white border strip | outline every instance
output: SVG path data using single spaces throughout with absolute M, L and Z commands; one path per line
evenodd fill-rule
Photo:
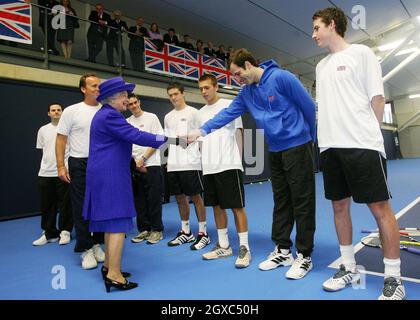
M 413 201 L 403 209 L 395 216 L 397 220 L 405 214 L 416 205 L 416 204 L 420 202 L 420 195 L 418 198 Z M 341 257 L 337 259 L 328 266 L 330 268 L 339 269 L 341 262 Z M 383 273 L 379 273 L 368 271 L 363 270 L 359 271 L 362 273 L 379 276 L 383 277 L 384 275 Z M 360 242 L 354 246 L 354 250 L 355 254 L 363 248 L 365 246 Z M 420 283 L 420 279 L 402 277 L 403 280 L 408 281 L 419 283 Z M 377 233 L 372 233 L 368 236 L 373 236 L 379 234 Z

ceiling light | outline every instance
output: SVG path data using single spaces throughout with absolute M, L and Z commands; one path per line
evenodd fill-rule
M 378 50 L 382 52 L 384 51 L 388 51 L 396 48 L 402 44 L 404 40 L 399 40 L 388 44 L 382 45 L 378 47 Z
M 413 95 L 409 95 L 409 99 L 413 99 L 420 98 L 420 94 L 417 94 Z
M 395 55 L 398 56 L 404 55 L 415 52 L 416 51 L 420 49 L 416 48 L 411 48 L 409 49 L 405 49 L 400 51 Z

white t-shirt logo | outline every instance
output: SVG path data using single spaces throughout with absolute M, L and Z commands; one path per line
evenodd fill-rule
M 346 66 L 338 66 L 337 69 L 337 71 L 346 71 Z

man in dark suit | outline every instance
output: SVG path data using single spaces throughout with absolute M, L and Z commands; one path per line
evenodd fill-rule
M 107 43 L 107 54 L 108 62 L 110 66 L 114 66 L 114 56 L 113 58 L 114 47 L 119 56 L 121 54 L 121 61 L 122 66 L 125 66 L 125 55 L 124 50 L 121 43 L 121 52 L 119 51 L 120 47 L 119 43 L 122 42 L 121 34 L 128 31 L 128 26 L 126 22 L 121 20 L 122 15 L 121 11 L 117 10 L 113 12 L 114 18 L 109 25 L 110 29 L 108 34 Z M 119 62 L 116 64 L 119 65 Z
M 207 48 L 204 49 L 206 55 L 211 56 L 216 58 L 217 56 L 216 50 L 214 48 L 212 42 L 208 42 L 208 44 Z
M 130 27 L 128 37 L 130 38 L 129 49 L 131 59 L 134 70 L 140 71 L 144 71 L 144 56 L 143 58 L 144 50 L 144 37 L 149 37 L 149 33 L 145 27 L 143 27 L 144 20 L 141 16 L 136 19 L 136 26 Z
M 55 39 L 56 31 L 51 24 L 53 17 L 51 10 L 54 6 L 60 4 L 54 0 L 38 0 L 39 5 L 46 8 L 38 8 L 39 12 L 39 25 L 41 28 L 44 35 L 47 35 L 47 46 L 48 52 L 57 55 L 59 54 L 58 50 L 55 47 Z M 47 30 L 45 30 L 45 17 L 47 17 Z M 41 50 L 44 50 L 43 45 Z
M 88 30 L 87 36 L 89 57 L 88 57 L 87 61 L 96 62 L 96 58 L 101 51 L 103 46 L 103 42 L 106 40 L 107 36 L 108 30 L 107 26 L 111 23 L 111 19 L 110 15 L 104 12 L 104 6 L 100 3 L 95 5 L 96 11 L 91 11 L 88 19 L 92 22 Z
M 187 34 L 185 35 L 184 36 L 184 41 L 179 44 L 179 46 L 180 46 L 186 49 L 195 51 L 195 49 L 191 42 L 191 37 Z
M 169 32 L 165 34 L 163 40 L 166 43 L 171 44 L 177 46 L 179 46 L 179 41 L 176 35 L 175 34 L 175 30 L 172 28 L 171 28 L 167 31 Z

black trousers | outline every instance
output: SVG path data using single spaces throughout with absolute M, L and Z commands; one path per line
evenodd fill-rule
M 73 221 L 70 200 L 70 193 L 68 184 L 62 181 L 57 177 L 39 177 L 38 181 L 40 194 L 41 216 L 41 227 L 45 232 L 46 239 L 57 238 L 61 231 L 66 231 L 71 232 L 73 228 Z M 58 230 L 57 227 L 57 215 L 59 211 Z
M 296 220 L 296 249 L 305 256 L 310 256 L 314 246 L 315 220 L 315 180 L 313 162 L 313 151 L 312 142 L 309 143 L 279 152 L 270 152 L 271 175 L 274 203 L 272 233 L 272 241 L 281 249 L 290 249 L 293 243 L 289 238 Z
M 100 243 L 104 243 L 104 233 L 93 233 L 89 232 L 89 221 L 85 220 L 82 215 L 86 185 L 86 178 L 87 158 L 77 158 L 69 157 L 68 163 L 69 165 L 69 172 L 71 180 L 70 187 L 70 192 L 73 215 L 74 225 L 76 233 L 76 242 L 74 250 L 76 252 L 82 252 L 91 248 L 96 244 Z
M 144 71 L 144 62 L 143 51 L 138 51 L 140 52 L 134 51 L 130 51 L 130 55 L 132 64 L 134 70 L 139 71 Z
M 108 40 L 106 44 L 107 54 L 108 63 L 110 66 L 114 66 L 114 49 L 115 49 L 118 55 L 117 58 L 120 54 L 119 49 L 119 44 L 117 40 Z M 121 64 L 125 65 L 125 53 L 123 48 L 121 48 Z M 119 59 L 117 59 L 118 63 L 119 63 Z
M 55 42 L 56 36 L 55 38 L 56 32 L 56 31 L 51 25 L 51 21 L 48 21 L 47 32 L 48 30 L 47 39 L 47 44 L 48 48 L 45 48 L 45 50 L 49 49 L 53 50 L 54 53 L 58 53 L 58 52 L 55 46 Z M 43 23 L 41 26 L 42 31 L 44 34 L 45 36 L 45 27 Z
M 96 62 L 96 58 L 102 50 L 104 41 L 104 39 L 102 36 L 94 35 L 89 35 L 87 36 L 88 50 L 88 61 L 92 62 Z
M 163 183 L 162 168 L 159 166 L 151 166 L 147 168 L 147 173 L 133 172 L 133 189 L 137 215 L 137 227 L 139 232 L 146 231 L 163 231 L 162 212 L 162 201 Z

